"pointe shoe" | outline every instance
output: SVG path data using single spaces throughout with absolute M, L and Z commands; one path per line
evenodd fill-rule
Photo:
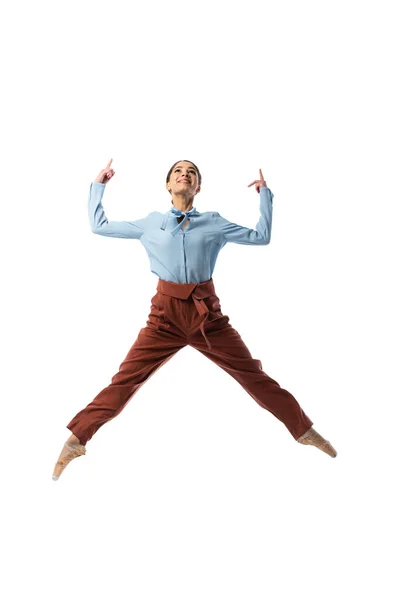
M 62 458 L 58 460 L 55 466 L 52 478 L 54 480 L 58 480 L 58 479 L 69 462 L 75 458 L 86 454 L 86 449 L 84 445 L 78 444 L 71 444 L 67 442 L 63 445 L 69 450 Z
M 296 440 L 300 443 L 307 445 L 312 445 L 318 448 L 332 457 L 334 457 L 338 454 L 328 440 L 326 440 L 312 427 Z

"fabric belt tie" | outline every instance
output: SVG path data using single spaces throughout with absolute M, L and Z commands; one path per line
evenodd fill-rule
M 211 350 L 212 346 L 205 333 L 204 326 L 209 314 L 209 309 L 203 299 L 215 294 L 214 284 L 212 279 L 198 284 L 180 284 L 159 279 L 156 290 L 163 294 L 181 299 L 187 299 L 191 296 L 195 305 L 199 315 L 204 315 L 204 317 L 200 324 L 200 329 L 208 348 Z
M 201 322 L 200 327 L 200 329 L 209 349 L 211 349 L 211 344 L 206 336 L 204 328 L 204 325 L 208 318 L 209 311 L 207 306 L 202 298 L 197 298 L 193 292 L 192 297 L 195 305 L 199 314 L 202 315 L 204 314 L 204 318 Z

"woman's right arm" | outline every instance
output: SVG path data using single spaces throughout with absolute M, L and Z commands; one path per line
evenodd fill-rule
M 147 219 L 147 217 L 133 221 L 108 221 L 102 205 L 102 199 L 106 184 L 113 176 L 115 172 L 111 167 L 112 158 L 106 168 L 101 171 L 95 181 L 91 183 L 89 193 L 88 210 L 90 223 L 92 232 L 100 235 L 114 237 L 139 239 L 144 232 Z

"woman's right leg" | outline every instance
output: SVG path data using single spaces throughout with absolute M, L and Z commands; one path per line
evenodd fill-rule
M 118 372 L 111 378 L 111 384 L 105 388 L 82 410 L 71 420 L 67 427 L 76 437 L 82 445 L 86 444 L 102 425 L 116 417 L 120 413 L 140 387 L 163 365 L 169 360 L 182 348 L 187 345 L 186 339 L 168 335 L 164 328 L 156 329 L 146 326 L 140 332 L 135 342 L 120 366 Z
M 137 338 L 121 365 L 118 372 L 112 377 L 111 384 L 102 390 L 84 409 L 77 413 L 67 426 L 72 433 L 63 447 L 54 469 L 53 479 L 57 480 L 67 465 L 72 459 L 85 453 L 85 445 L 102 425 L 114 418 L 119 414 L 138 390 L 156 371 L 176 354 L 179 350 L 187 345 L 187 340 L 178 328 L 173 327 L 165 320 L 162 302 L 158 301 L 158 306 L 153 304 L 146 327 L 141 329 Z

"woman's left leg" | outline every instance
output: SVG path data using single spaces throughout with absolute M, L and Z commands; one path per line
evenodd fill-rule
M 193 331 L 188 344 L 199 351 L 219 366 L 240 383 L 250 396 L 263 408 L 269 411 L 284 424 L 296 440 L 312 427 L 313 423 L 303 410 L 293 395 L 263 371 L 261 361 L 253 358 L 238 332 L 230 325 L 229 318 L 221 312 L 218 297 L 214 295 L 204 299 L 209 311 L 209 315 L 204 327 L 206 335 L 212 347 L 209 348 L 196 323 L 197 315 L 193 310 Z

